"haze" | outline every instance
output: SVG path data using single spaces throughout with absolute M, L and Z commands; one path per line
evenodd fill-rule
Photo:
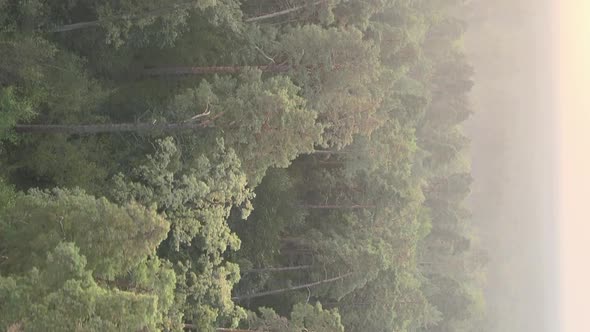
M 489 267 L 487 298 L 491 331 L 558 331 L 556 243 L 555 211 L 556 205 L 556 131 L 552 81 L 552 24 L 551 1 L 502 0 L 498 1 L 472 1 L 469 7 L 469 30 L 466 40 L 466 46 L 476 71 L 473 98 L 477 110 L 470 123 L 469 129 L 472 140 L 472 155 L 474 182 L 472 198 L 474 220 L 479 224 L 481 237 L 492 258 Z

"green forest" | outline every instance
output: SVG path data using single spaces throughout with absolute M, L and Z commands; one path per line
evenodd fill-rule
M 488 256 L 478 243 L 467 202 L 471 184 L 469 142 L 461 127 L 473 112 L 469 97 L 474 72 L 464 52 L 463 35 L 467 27 L 461 16 L 463 0 L 63 0 L 0 0 L 0 331 L 44 331 L 365 332 L 482 331 L 486 319 L 483 287 Z

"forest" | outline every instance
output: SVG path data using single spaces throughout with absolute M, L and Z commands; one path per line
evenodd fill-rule
M 0 331 L 34 331 L 373 332 L 438 332 L 483 331 L 487 317 L 483 291 L 488 255 L 479 242 L 466 201 L 472 182 L 469 155 L 470 142 L 462 127 L 473 111 L 470 101 L 473 72 L 462 43 L 466 28 L 462 0 L 66 0 L 0 0 Z

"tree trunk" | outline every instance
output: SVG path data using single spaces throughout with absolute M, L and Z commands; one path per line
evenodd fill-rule
M 345 205 L 331 204 L 327 204 L 325 205 L 302 205 L 303 208 L 312 209 L 371 209 L 377 207 L 374 205 L 361 205 L 357 204 Z
M 289 271 L 293 271 L 310 269 L 314 266 L 310 265 L 300 265 L 302 266 L 281 267 L 271 267 L 255 269 L 250 269 L 242 271 L 241 270 L 242 274 L 254 273 L 267 272 L 276 272 Z
M 253 68 L 259 69 L 263 72 L 280 73 L 288 71 L 293 67 L 289 65 L 277 64 L 271 65 L 247 66 L 212 66 L 196 67 L 184 66 L 162 67 L 149 68 L 144 70 L 144 74 L 148 76 L 160 76 L 171 75 L 175 76 L 180 75 L 192 75 L 215 74 L 236 74 L 246 69 Z
M 52 32 L 63 32 L 77 30 L 82 29 L 99 26 L 102 22 L 103 21 L 97 20 L 93 21 L 81 22 L 71 24 L 63 25 L 52 30 Z
M 290 291 L 296 290 L 313 287 L 328 283 L 334 282 L 345 278 L 353 274 L 350 272 L 340 276 L 319 281 L 311 283 L 301 285 L 293 286 L 286 288 L 268 291 L 252 294 L 238 296 L 232 297 L 232 300 L 237 301 L 242 301 L 240 300 L 255 298 L 278 294 Z
M 215 331 L 218 332 L 250 332 L 254 331 L 258 332 L 259 330 L 238 329 L 231 328 L 215 328 Z M 190 330 L 197 329 L 197 325 L 193 324 L 184 324 L 184 329 L 186 330 Z M 262 330 L 263 332 L 267 332 L 269 330 Z
M 176 9 L 180 9 L 184 6 L 189 7 L 192 3 L 192 1 L 180 3 L 180 7 L 174 7 L 172 6 L 160 8 L 138 15 L 116 15 L 98 20 L 81 22 L 63 25 L 51 30 L 51 32 L 63 32 L 83 29 L 100 26 L 102 23 L 115 21 L 121 19 L 129 19 L 131 20 L 152 17 L 156 17 Z M 276 12 L 245 19 L 243 22 L 250 23 L 285 15 L 298 11 L 306 7 L 303 5 Z M 325 2 L 326 0 L 312 2 L 312 7 Z
M 16 125 L 14 128 L 17 133 L 50 134 L 77 134 L 84 135 L 104 133 L 138 132 L 145 132 L 162 131 L 166 132 L 182 130 L 191 130 L 203 128 L 205 126 L 201 123 L 197 123 L 184 122 L 180 123 L 155 124 L 149 123 L 134 123 L 112 124 L 77 125 Z
M 102 23 L 111 22 L 122 19 L 127 19 L 132 20 L 141 19 L 160 16 L 164 14 L 169 13 L 177 9 L 181 9 L 184 7 L 189 7 L 194 4 L 194 0 L 189 0 L 178 3 L 176 6 L 168 6 L 154 9 L 140 14 L 132 15 L 116 15 L 92 21 L 88 21 L 69 24 L 63 25 L 51 30 L 51 32 L 63 32 L 83 29 L 100 26 Z
M 331 150 L 315 150 L 309 153 L 310 154 L 321 154 L 325 155 L 344 154 L 350 154 L 351 152 L 352 151 L 348 151 L 336 150 L 337 151 Z
M 305 8 L 307 6 L 303 5 L 302 5 L 276 12 L 249 18 L 244 20 L 244 22 L 249 23 L 258 21 L 268 19 L 285 15 L 298 11 Z M 310 5 L 314 6 L 318 5 L 322 3 L 326 2 L 326 0 L 321 0 L 313 3 Z

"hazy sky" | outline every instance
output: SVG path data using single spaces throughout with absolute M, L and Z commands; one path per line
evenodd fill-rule
M 557 220 L 558 202 L 559 155 L 558 122 L 560 114 L 557 103 L 558 56 L 555 29 L 557 0 L 473 0 L 470 5 L 469 28 L 466 38 L 466 46 L 475 70 L 473 98 L 475 112 L 468 127 L 472 143 L 472 167 L 475 180 L 472 195 L 472 209 L 484 246 L 491 256 L 486 291 L 486 297 L 490 319 L 489 330 L 496 332 L 561 332 L 558 320 L 559 304 L 558 269 L 558 224 Z M 583 329 L 576 332 L 584 332 L 590 329 Z
M 555 0 L 555 19 L 557 23 L 555 57 L 558 70 L 558 78 L 555 82 L 555 89 L 559 95 L 556 107 L 560 116 L 559 126 L 560 130 L 560 190 L 559 218 L 560 228 L 560 277 L 561 331 L 568 332 L 590 331 L 590 221 L 589 217 L 590 201 L 590 0 Z
M 516 332 L 543 331 L 590 332 L 590 0 L 475 0 L 471 2 L 494 13 L 487 26 L 473 18 L 473 31 L 467 42 L 476 70 L 474 97 L 480 104 L 473 120 L 473 136 L 474 198 L 476 219 L 481 219 L 484 238 L 496 259 L 491 266 L 489 299 L 491 310 L 499 319 L 497 331 Z

